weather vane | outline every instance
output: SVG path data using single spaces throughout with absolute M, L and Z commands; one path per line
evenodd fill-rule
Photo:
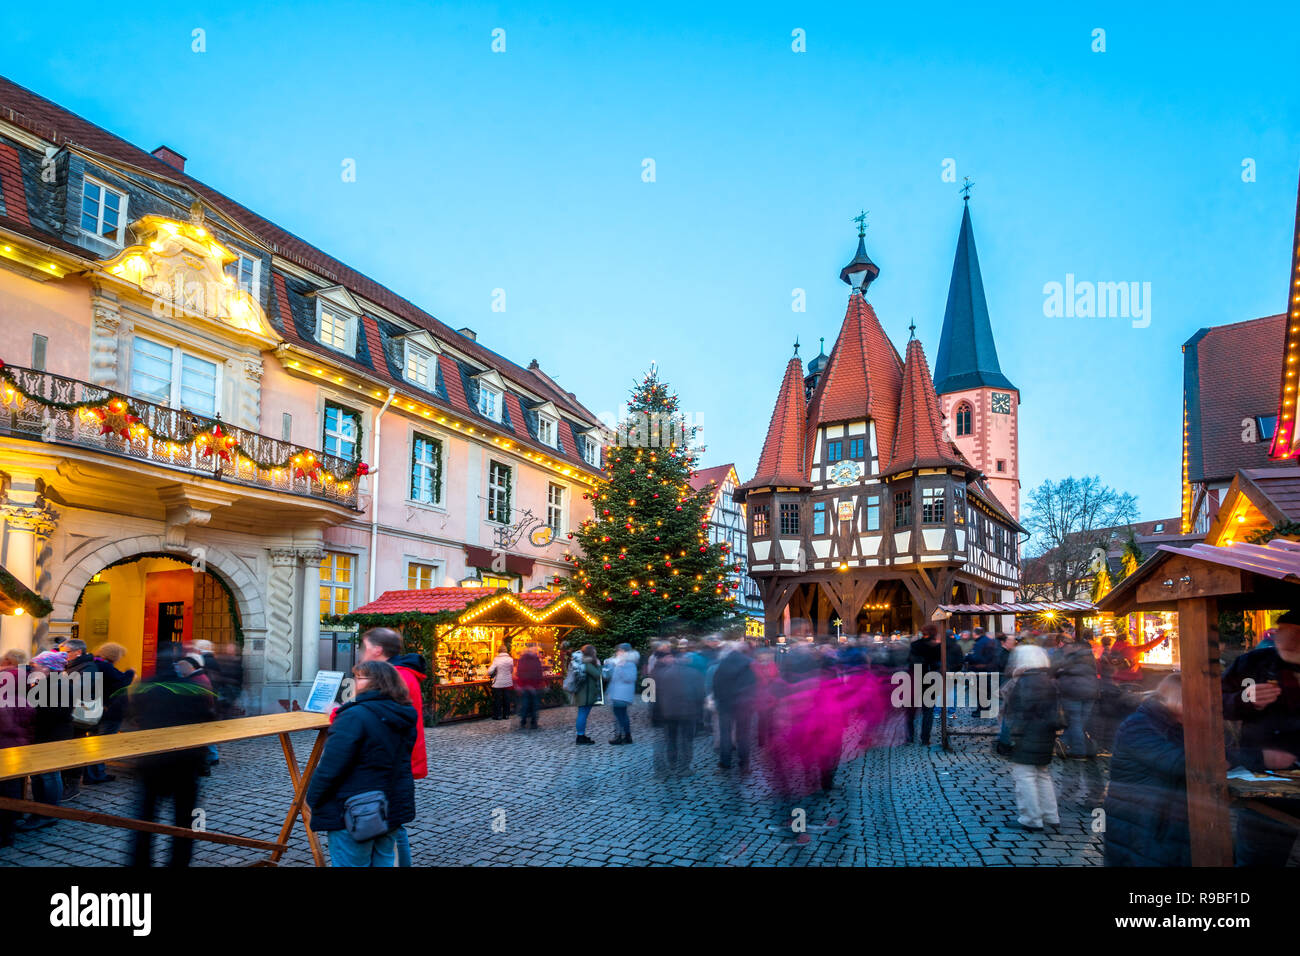
M 913 317 L 910 322 L 909 329 L 910 337 L 909 335 L 909 340 L 915 338 L 915 323 Z
M 963 181 L 961 189 L 964 201 L 968 201 L 970 192 L 975 184 L 967 175 Z
M 865 234 L 867 211 L 864 210 L 860 212 L 858 216 L 854 217 L 852 221 L 858 225 L 858 233 L 860 238 L 863 238 Z
M 798 357 L 798 353 L 800 346 L 799 340 L 797 336 L 794 345 L 794 355 Z

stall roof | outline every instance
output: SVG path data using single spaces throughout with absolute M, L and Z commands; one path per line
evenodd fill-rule
M 1030 614 L 1048 611 L 1087 612 L 1097 611 L 1097 607 L 1092 602 L 1077 600 L 1066 601 L 1010 603 L 1000 604 L 977 604 L 941 605 L 940 609 L 949 613 L 964 614 L 988 614 L 1003 613 Z
M 1204 562 L 1211 565 L 1243 571 L 1287 584 L 1300 584 L 1300 543 L 1283 539 L 1275 539 L 1264 545 L 1243 543 L 1221 546 L 1200 543 L 1185 547 L 1163 545 L 1136 571 L 1121 582 L 1100 601 L 1099 610 L 1124 614 L 1135 607 L 1139 585 L 1152 577 L 1161 566 L 1171 559 L 1181 557 Z M 1181 596 L 1171 591 L 1169 601 Z M 1277 597 L 1294 597 L 1289 594 L 1273 594 Z
M 521 619 L 535 623 L 558 624 L 560 614 L 568 608 L 589 625 L 596 626 L 596 619 L 572 596 L 557 592 L 535 592 L 513 593 L 505 589 L 440 587 L 436 588 L 386 591 L 374 600 L 354 610 L 342 618 L 373 615 L 429 614 L 465 621 L 472 616 L 476 623 L 486 624 L 516 622 Z

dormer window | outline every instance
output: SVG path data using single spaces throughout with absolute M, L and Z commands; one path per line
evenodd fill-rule
M 554 448 L 556 444 L 556 424 L 554 420 L 544 416 L 539 416 L 538 420 L 537 429 L 538 439 L 541 443 Z
M 554 404 L 548 401 L 535 406 L 531 410 L 536 417 L 536 435 L 538 442 L 548 447 L 559 449 L 559 429 L 562 425 L 560 413 Z
M 317 342 L 355 357 L 356 351 L 357 330 L 362 309 L 342 285 L 315 291 L 317 310 Z
M 234 278 L 238 288 L 249 293 L 255 299 L 259 298 L 260 286 L 260 275 L 261 259 L 238 250 L 233 250 L 238 258 L 227 267 L 227 272 Z
M 432 356 L 425 350 L 408 343 L 406 347 L 406 377 L 410 382 L 429 389 L 431 382 Z
M 322 307 L 320 315 L 319 332 L 318 338 L 321 343 L 343 351 L 351 352 L 349 344 L 352 340 L 352 322 L 351 317 Z
M 596 468 L 601 467 L 601 450 L 602 444 L 597 430 L 592 429 L 584 433 L 584 440 L 583 457 L 588 464 Z
M 501 414 L 500 412 L 502 396 L 500 392 L 486 385 L 480 385 L 479 391 L 478 410 L 481 415 L 494 421 L 500 421 Z
M 81 228 L 84 232 L 119 247 L 123 246 L 123 236 L 126 219 L 127 201 L 126 194 L 86 175 L 83 182 Z

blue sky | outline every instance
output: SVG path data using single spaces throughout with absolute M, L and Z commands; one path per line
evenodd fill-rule
M 708 464 L 734 460 L 743 480 L 751 476 L 792 341 L 833 343 L 847 299 L 837 273 L 855 249 L 852 215 L 869 209 L 868 251 L 882 269 L 870 299 L 900 350 L 910 319 L 934 362 L 961 212 L 958 187 L 941 179 L 945 158 L 976 181 L 971 213 L 1003 370 L 1021 391 L 1022 485 L 1087 472 L 1137 496 L 1145 518 L 1178 513 L 1182 343 L 1199 328 L 1278 313 L 1284 306 L 1300 153 L 1300 93 L 1295 56 L 1300 6 L 1258 4 L 1239 14 L 1206 4 L 1136 11 L 1123 4 L 1094 4 L 1085 12 L 927 5 L 914 8 L 748 4 L 702 11 L 689 4 L 621 4 L 604 12 L 573 5 L 380 5 L 320 2 L 254 10 L 247 5 L 172 5 L 131 20 L 120 5 L 61 3 L 58 22 L 19 4 L 0 16 L 0 72 L 149 150 L 163 142 L 189 157 L 188 172 L 377 279 L 522 365 L 533 358 L 595 411 L 615 410 L 652 358 L 705 426 Z M 1076 280 L 1151 282 L 1151 326 L 1136 330 L 1128 319 L 1044 318 L 1043 285 Z M 807 290 L 807 312 L 791 311 L 794 288 Z M 806 53 L 792 52 L 792 30 L 806 31 Z M 343 160 L 356 160 L 357 182 L 342 182 Z M 192 52 L 192 30 L 205 30 L 206 53 Z M 490 50 L 495 28 L 505 29 L 505 53 Z M 496 288 L 506 290 L 506 313 L 491 311 Z M 642 182 L 643 159 L 655 160 L 656 181 Z M 1091 51 L 1095 28 L 1105 29 L 1105 53 Z M 1244 159 L 1255 160 L 1256 182 L 1242 182 Z

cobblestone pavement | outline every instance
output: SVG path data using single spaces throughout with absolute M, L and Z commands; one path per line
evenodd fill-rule
M 1061 807 L 1060 831 L 1031 834 L 1008 827 L 1015 803 L 1007 762 L 992 754 L 992 736 L 954 733 L 951 752 L 902 743 L 876 749 L 840 766 L 832 793 L 788 804 L 776 800 L 761 772 L 719 771 L 710 736 L 697 737 L 692 776 L 658 781 L 652 772 L 653 731 L 644 709 L 633 712 L 634 745 L 611 748 L 612 720 L 606 708 L 596 708 L 588 729 L 597 746 L 574 747 L 571 708 L 543 711 L 540 730 L 520 731 L 514 722 L 484 720 L 428 730 L 430 777 L 416 783 L 418 819 L 408 826 L 416 865 L 964 866 L 975 865 L 1100 865 L 1102 844 L 1091 828 L 1092 811 L 1099 806 L 1106 760 L 1055 762 L 1053 770 Z M 209 830 L 274 840 L 290 800 L 292 789 L 276 737 L 226 745 L 211 777 L 202 779 L 201 799 Z M 0 851 L 0 865 L 127 865 L 131 835 L 126 831 L 62 820 L 52 827 L 18 835 L 14 847 Z M 69 806 L 125 815 L 133 814 L 133 783 L 129 767 L 115 766 L 116 782 L 84 788 Z M 195 865 L 242 865 L 261 858 L 259 851 L 199 841 L 194 856 Z M 304 834 L 298 823 L 283 865 L 311 865 Z M 789 824 L 794 807 L 806 811 L 808 841 L 799 844 Z M 312 735 L 295 734 L 299 761 L 305 761 Z M 164 862 L 168 839 L 156 837 L 156 862 Z

